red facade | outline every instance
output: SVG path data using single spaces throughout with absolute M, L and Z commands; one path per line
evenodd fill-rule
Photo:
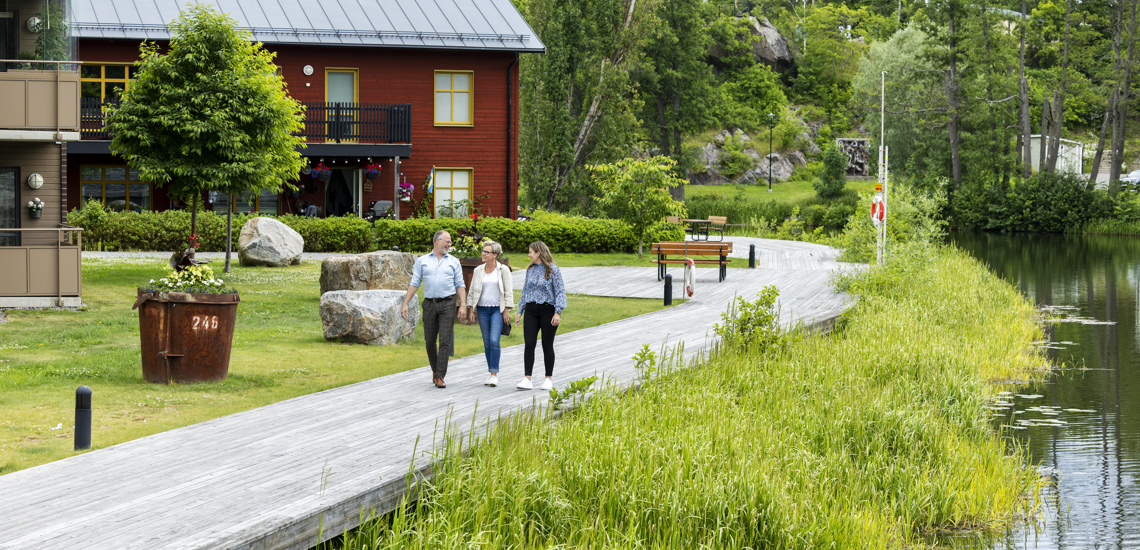
M 408 49 L 381 47 L 321 46 L 268 44 L 265 48 L 275 52 L 290 94 L 301 102 L 326 102 L 325 69 L 355 69 L 357 76 L 357 102 L 411 104 L 411 157 L 399 159 L 402 179 L 415 185 L 414 201 L 424 197 L 424 182 L 433 166 L 472 169 L 471 196 L 480 199 L 479 212 L 486 216 L 515 216 L 518 197 L 517 177 L 518 77 L 517 53 L 496 51 Z M 472 71 L 473 101 L 472 126 L 440 126 L 435 123 L 435 71 Z M 138 44 L 130 41 L 82 39 L 79 48 L 79 59 L 90 64 L 130 63 L 137 59 Z M 68 154 L 68 205 L 80 205 L 80 166 L 94 164 L 122 164 L 122 160 L 103 154 Z M 393 158 L 372 157 L 384 170 L 372 183 L 372 189 L 363 193 L 361 201 L 365 209 L 371 201 L 394 200 Z M 302 152 L 315 167 L 319 159 L 332 168 L 363 168 L 368 162 L 366 156 L 331 156 L 307 150 Z M 158 210 L 169 208 L 169 201 L 161 189 L 155 189 L 151 207 Z M 302 194 L 298 198 L 324 208 L 324 190 Z M 288 195 L 282 196 L 280 213 L 297 213 Z M 407 218 L 412 210 L 409 203 L 401 204 L 400 217 Z M 303 74 L 306 64 L 312 67 L 312 75 Z

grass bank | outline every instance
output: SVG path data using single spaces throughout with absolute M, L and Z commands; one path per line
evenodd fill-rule
M 998 532 L 1035 511 L 1040 480 L 1020 452 L 991 427 L 987 403 L 1007 381 L 1033 379 L 1045 360 L 1033 343 L 1044 338 L 1033 308 L 1018 292 L 967 255 L 949 248 L 898 248 L 889 263 L 840 284 L 861 297 L 834 333 L 826 336 L 796 336 L 768 349 L 729 351 L 652 379 L 633 395 L 609 389 L 554 423 L 548 415 L 519 415 L 493 429 L 472 449 L 453 448 L 422 499 L 329 545 L 354 549 L 475 547 L 510 548 L 907 548 L 937 544 L 936 533 L 965 529 Z
M 413 342 L 382 347 L 329 343 L 324 340 L 319 312 L 319 261 L 286 268 L 236 268 L 224 280 L 242 293 L 229 376 L 224 382 L 163 386 L 142 381 L 137 311 L 131 310 L 137 285 L 161 275 L 163 259 L 141 258 L 85 259 L 82 282 L 88 311 L 5 311 L 8 322 L 0 325 L 0 475 L 73 455 L 74 388 L 86 384 L 94 390 L 93 448 L 99 448 L 302 395 L 427 365 L 421 325 Z M 586 328 L 660 309 L 661 301 L 572 296 L 560 331 Z M 483 353 L 478 326 L 457 325 L 456 352 L 459 357 Z M 504 346 L 522 343 L 520 330 L 504 340 Z
M 1073 231 L 1078 233 L 1100 235 L 1140 235 L 1140 221 L 1125 221 L 1113 218 L 1104 218 L 1092 220 L 1078 231 Z

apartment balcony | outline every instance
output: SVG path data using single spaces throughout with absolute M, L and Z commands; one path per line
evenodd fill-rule
M 411 144 L 411 104 L 371 103 L 344 103 L 304 102 L 305 116 L 302 129 L 299 135 L 311 144 Z M 112 102 L 94 98 L 81 98 L 80 103 L 81 132 L 83 140 L 110 140 L 105 125 L 107 108 Z
M 0 128 L 0 141 L 12 141 L 55 142 L 79 140 L 81 111 L 79 93 L 79 71 L 68 68 L 77 66 L 74 62 L 57 62 L 0 60 L 0 63 L 18 63 L 22 66 L 50 66 L 54 70 L 32 69 L 10 69 L 0 72 Z

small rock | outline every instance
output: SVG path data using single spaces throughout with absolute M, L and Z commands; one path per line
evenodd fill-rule
M 241 229 L 238 241 L 238 253 L 240 264 L 244 266 L 266 265 L 276 267 L 300 264 L 301 255 L 304 249 L 304 239 L 293 229 L 274 219 L 262 217 L 256 217 L 247 221 Z
M 406 290 L 412 278 L 413 267 L 416 259 L 414 254 L 386 250 L 357 255 L 329 257 L 322 262 L 320 280 L 321 293 L 343 290 Z
M 796 150 L 798 151 L 793 151 L 787 155 L 788 160 L 792 162 L 794 166 L 799 167 L 806 166 L 807 162 L 806 157 L 803 152 Z
M 408 319 L 401 318 L 400 311 L 405 293 L 397 290 L 376 290 L 354 291 L 343 290 L 329 292 L 322 295 L 319 308 L 325 340 L 339 339 L 344 342 L 372 345 L 388 345 L 403 341 L 410 341 L 414 336 L 415 327 L 420 319 L 420 309 L 417 301 L 409 302 Z

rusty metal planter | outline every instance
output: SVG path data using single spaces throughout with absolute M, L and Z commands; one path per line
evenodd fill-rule
M 220 294 L 161 292 L 150 292 L 140 288 L 135 306 L 139 311 L 143 377 L 149 382 L 166 384 L 224 380 L 227 376 L 239 298 L 238 294 Z

